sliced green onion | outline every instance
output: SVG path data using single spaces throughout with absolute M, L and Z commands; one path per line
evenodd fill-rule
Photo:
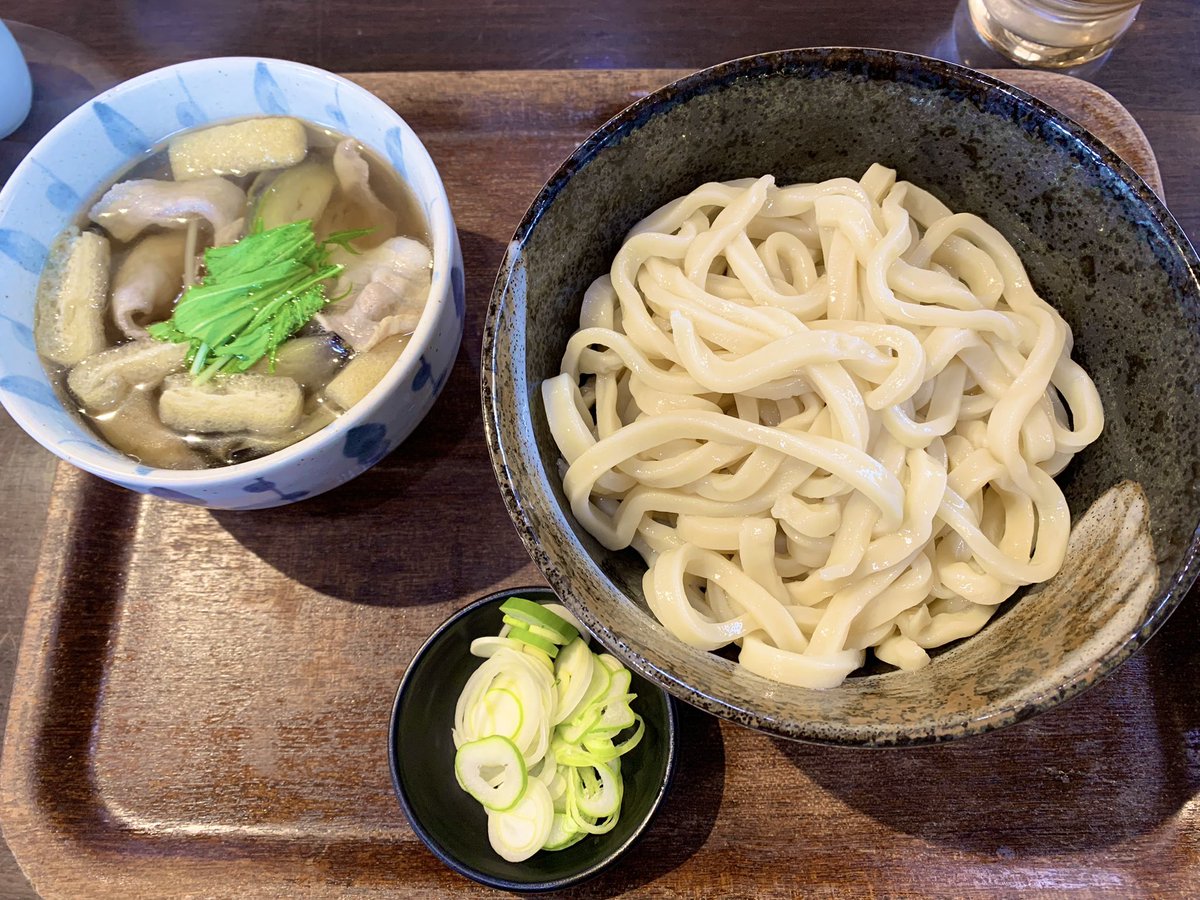
M 556 603 L 543 604 L 543 608 L 553 613 L 561 618 L 568 624 L 575 629 L 579 636 L 583 636 L 585 641 L 587 640 L 587 631 L 579 620 L 568 610 L 562 604 Z
M 613 744 L 611 737 L 605 738 L 584 736 L 583 745 L 594 758 L 604 762 L 619 762 L 619 758 L 634 749 L 640 742 L 645 732 L 645 723 L 641 716 L 634 714 L 636 727 L 632 735 L 619 744 Z
M 521 862 L 541 849 L 558 850 L 615 827 L 624 793 L 620 759 L 643 740 L 646 724 L 632 709 L 631 674 L 613 655 L 592 653 L 576 619 L 557 603 L 548 607 L 520 598 L 510 598 L 502 604 L 503 624 L 499 634 L 475 639 L 469 649 L 484 660 L 468 680 L 456 704 L 452 735 L 456 748 L 455 771 L 460 785 L 488 810 L 488 836 L 494 850 L 508 861 Z
M 543 666 L 548 674 L 553 675 L 555 662 L 551 657 L 542 651 L 534 647 L 527 645 L 523 645 L 522 653 L 531 659 L 535 660 Z
M 551 851 L 562 850 L 574 845 L 587 836 L 587 832 L 577 826 L 572 818 L 563 812 L 556 811 L 554 817 L 550 833 L 542 849 Z
M 535 777 L 542 781 L 549 787 L 553 782 L 558 773 L 558 768 L 557 757 L 553 743 L 541 761 L 538 765 L 535 771 L 530 772 L 531 777 Z
M 580 704 L 591 683 L 595 657 L 581 637 L 577 638 L 561 650 L 556 660 L 556 710 L 552 724 L 557 725 L 568 718 Z
M 557 657 L 560 647 L 551 641 L 532 633 L 529 629 L 523 626 L 514 625 L 509 632 L 507 639 L 526 644 L 541 651 L 551 658 Z
M 536 624 L 528 624 L 528 630 L 535 635 L 544 638 L 559 646 L 563 646 L 578 638 L 564 639 L 560 633 L 552 629 Z
M 607 694 L 612 680 L 612 676 L 609 670 L 603 665 L 599 663 L 599 658 L 593 656 L 592 676 L 588 686 L 578 704 L 567 715 L 567 719 L 575 719 L 582 711 Z
M 510 597 L 501 606 L 501 610 L 505 615 L 507 621 L 510 616 L 527 625 L 538 625 L 553 632 L 559 636 L 559 643 L 566 644 L 579 636 L 577 629 L 562 618 L 539 604 L 520 597 Z
M 602 714 L 593 728 L 599 729 L 614 734 L 633 725 L 635 721 L 635 715 L 628 700 L 632 695 L 626 694 L 616 698 L 606 700 L 602 708 Z
M 490 844 L 503 858 L 511 862 L 521 862 L 530 857 L 543 847 L 551 832 L 554 819 L 553 805 L 546 786 L 538 780 L 528 781 L 528 788 L 511 810 L 488 814 L 488 831 Z
M 597 660 L 611 673 L 615 673 L 623 671 L 627 671 L 619 660 L 610 654 L 597 654 Z
M 576 806 L 581 813 L 597 819 L 605 818 L 616 814 L 620 806 L 622 791 L 620 776 L 603 763 L 576 768 L 579 775 L 577 784 Z M 568 782 L 568 790 L 572 790 L 572 783 Z
M 530 623 L 515 616 L 505 615 L 502 622 L 509 628 L 504 637 L 511 637 L 511 629 L 522 629 L 557 646 L 564 645 L 571 642 L 564 639 L 561 633 L 553 629 L 534 623 Z
M 512 741 L 498 734 L 465 744 L 458 748 L 455 760 L 455 774 L 460 786 L 489 810 L 502 811 L 515 807 L 525 794 L 528 780 L 523 756 Z
M 522 648 L 520 644 L 506 637 L 494 636 L 485 636 L 473 640 L 470 646 L 470 651 L 472 655 L 488 659 L 500 649 L 508 649 L 519 652 Z
M 522 704 L 514 692 L 506 688 L 490 688 L 483 696 L 481 706 L 486 710 L 490 717 L 488 728 L 492 733 L 516 740 L 524 723 L 524 713 Z

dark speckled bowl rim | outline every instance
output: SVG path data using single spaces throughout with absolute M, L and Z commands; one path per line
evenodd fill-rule
M 674 779 L 678 754 L 678 712 L 674 698 L 667 691 L 662 691 L 666 704 L 667 716 L 663 726 L 667 740 L 666 774 L 647 812 L 627 839 L 612 849 L 599 861 L 563 878 L 540 881 L 519 882 L 492 877 L 463 862 L 446 850 L 424 826 L 413 809 L 400 777 L 396 736 L 401 707 L 412 674 L 418 668 L 426 654 L 459 620 L 481 608 L 514 596 L 528 596 L 532 593 L 553 594 L 553 589 L 540 585 L 496 591 L 473 602 L 453 613 L 430 635 L 416 652 L 406 668 L 396 692 L 388 725 L 388 761 L 394 790 L 406 817 L 417 836 L 436 857 L 455 872 L 487 886 L 515 893 L 538 893 L 561 890 L 593 878 L 613 864 L 641 838 L 659 811 Z
M 525 547 L 559 597 L 575 612 L 605 646 L 650 681 L 704 711 L 780 737 L 826 745 L 872 748 L 924 746 L 986 733 L 1015 724 L 1070 699 L 1103 680 L 1149 640 L 1184 599 L 1200 571 L 1200 521 L 1195 528 L 1175 576 L 1131 636 L 1095 660 L 1077 676 L 1030 701 L 1004 707 L 982 718 L 965 718 L 952 725 L 941 721 L 936 730 L 914 726 L 901 733 L 882 733 L 870 726 L 842 726 L 836 737 L 814 730 L 806 721 L 771 719 L 705 694 L 636 653 L 591 613 L 574 591 L 569 580 L 546 555 L 523 510 L 521 490 L 505 460 L 508 453 L 520 451 L 501 444 L 499 381 L 494 377 L 500 308 L 504 299 L 510 257 L 507 253 L 494 285 L 483 329 L 481 390 L 486 438 L 493 467 L 507 510 Z M 790 66 L 822 66 L 832 71 L 886 67 L 906 73 L 905 83 L 984 90 L 1040 124 L 1050 124 L 1073 139 L 1074 145 L 1114 172 L 1162 230 L 1174 255 L 1185 263 L 1194 282 L 1200 283 L 1200 261 L 1181 227 L 1147 183 L 1125 161 L 1082 126 L 1025 91 L 976 70 L 921 55 L 881 49 L 830 47 L 781 50 L 734 59 L 688 75 L 645 96 L 613 117 L 576 148 L 544 185 L 514 232 L 513 243 L 523 247 L 540 218 L 569 180 L 600 152 L 635 131 L 653 117 L 710 90 L 728 86 L 740 78 L 767 75 Z

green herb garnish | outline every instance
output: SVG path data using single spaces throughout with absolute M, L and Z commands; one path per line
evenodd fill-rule
M 328 262 L 331 248 L 338 245 L 351 250 L 349 242 L 368 233 L 369 229 L 337 232 L 321 243 L 316 240 L 310 219 L 266 230 L 258 219 L 249 234 L 234 244 L 205 250 L 205 274 L 200 283 L 187 288 L 169 320 L 149 326 L 149 335 L 161 341 L 190 343 L 189 370 L 199 384 L 220 372 L 243 372 L 268 355 L 273 365 L 277 348 L 334 298 L 327 298 L 323 283 L 340 275 L 345 266 Z

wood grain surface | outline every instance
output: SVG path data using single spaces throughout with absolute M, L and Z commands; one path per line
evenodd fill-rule
M 437 623 L 471 599 L 501 587 L 541 582 L 505 515 L 486 457 L 478 399 L 480 328 L 494 273 L 513 228 L 543 181 L 580 140 L 609 115 L 677 73 L 658 71 L 412 73 L 351 76 L 399 110 L 424 139 L 447 184 L 462 241 L 467 271 L 468 315 L 462 350 L 439 405 L 408 441 L 373 469 L 337 491 L 282 509 L 244 513 L 211 512 L 129 493 L 64 465 L 58 469 L 44 523 L 45 536 L 27 616 L 0 771 L 0 814 L 6 839 L 35 887 L 46 896 L 432 896 L 488 893 L 444 868 L 410 832 L 392 792 L 386 764 L 386 725 L 393 693 L 408 660 Z M 685 707 L 676 786 L 651 830 L 619 867 L 573 892 L 573 896 L 990 895 L 1015 891 L 1184 897 L 1200 892 L 1196 798 L 1200 783 L 1197 604 L 1187 601 L 1149 647 L 1106 683 L 1056 710 L 1003 732 L 948 746 L 868 753 L 792 744 L 728 725 Z M 1048 75 L 1007 74 L 1095 130 L 1158 188 L 1154 158 L 1132 119 L 1102 91 Z
M 297 60 L 337 71 L 392 71 L 679 66 L 694 69 L 738 56 L 786 46 L 851 45 L 889 47 L 983 67 L 999 62 L 969 33 L 963 0 L 759 0 L 748 15 L 744 6 L 719 0 L 604 0 L 308 0 L 207 0 L 202 4 L 180 0 L 87 4 L 72 0 L 4 0 L 0 13 L 21 36 L 19 22 L 47 29 L 33 39 L 45 49 L 35 64 L 35 112 L 27 126 L 0 144 L 0 181 L 47 127 L 95 91 L 73 74 L 83 70 L 98 85 L 182 60 L 213 55 L 257 54 Z M 1143 5 L 1135 24 L 1106 62 L 1082 74 L 1113 94 L 1142 126 L 1155 149 L 1172 210 L 1194 242 L 1200 239 L 1200 178 L 1196 177 L 1196 147 L 1200 141 L 1200 5 L 1193 0 L 1153 0 Z M 0 726 L 6 717 L 19 640 L 42 538 L 56 460 L 32 441 L 0 409 L 0 542 Z M 0 842 L 0 898 L 34 896 L 5 845 Z M 1178 615 L 1167 632 L 1181 628 Z M 1174 674 L 1186 683 L 1187 669 Z

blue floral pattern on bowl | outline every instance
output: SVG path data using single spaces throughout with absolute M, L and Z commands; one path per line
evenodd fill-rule
M 356 460 L 365 467 L 372 466 L 386 455 L 390 447 L 386 439 L 387 430 L 385 425 L 375 422 L 354 427 L 347 432 L 342 452 L 345 457 Z
M 48 251 L 47 247 L 29 235 L 22 232 L 0 228 L 0 254 L 6 256 L 27 272 L 35 274 L 40 273 L 45 261 Z
M 92 105 L 92 110 L 101 124 L 105 134 L 112 146 L 126 158 L 133 159 L 145 152 L 153 145 L 150 139 L 130 120 L 107 103 L 96 100 Z
M 298 491 L 286 492 L 279 489 L 275 483 L 259 476 L 252 482 L 241 487 L 243 491 L 249 493 L 272 493 L 284 502 L 292 502 L 309 496 L 309 491 Z

